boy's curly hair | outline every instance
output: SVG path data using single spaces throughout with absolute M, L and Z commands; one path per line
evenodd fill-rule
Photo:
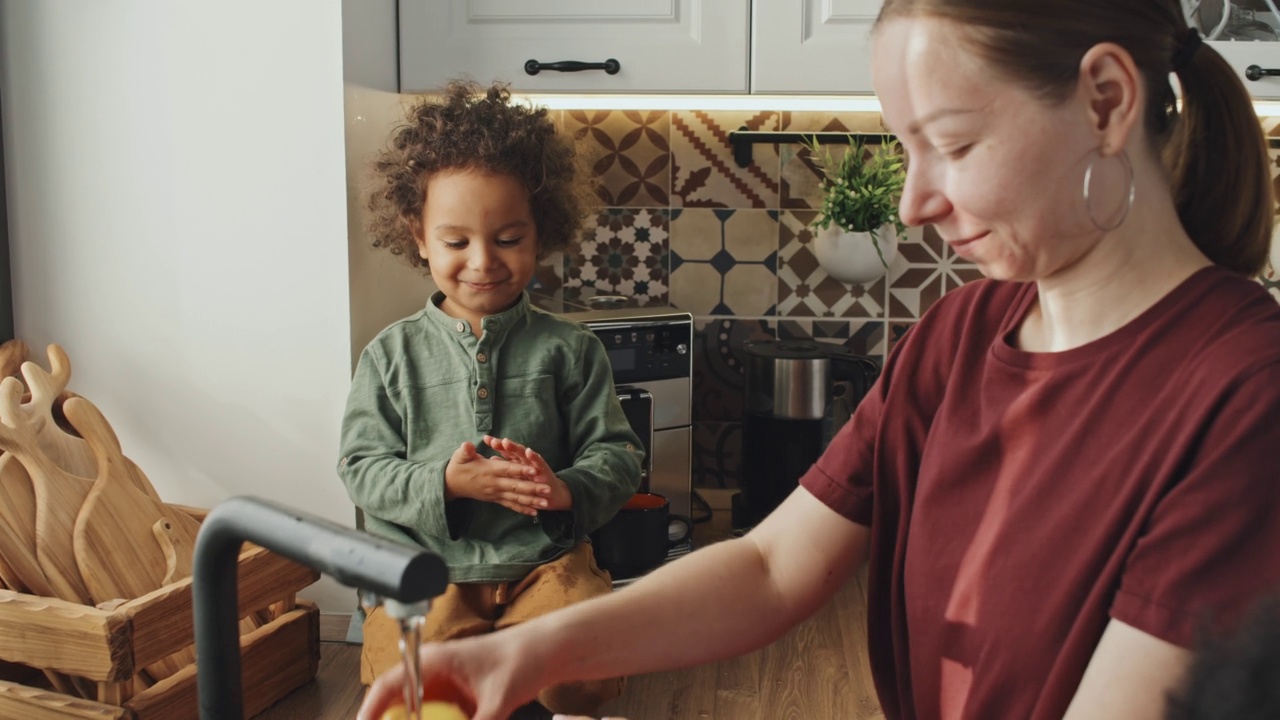
M 383 180 L 372 189 L 367 202 L 372 216 L 369 227 L 375 248 L 383 248 L 428 272 L 427 262 L 419 256 L 413 230 L 420 226 L 428 181 L 437 173 L 448 170 L 475 170 L 513 176 L 527 189 L 539 241 L 539 257 L 566 248 L 578 231 L 586 213 L 588 187 L 576 180 L 578 161 L 572 141 L 557 132 L 546 108 L 513 103 L 505 83 L 494 83 L 486 89 L 471 81 L 456 80 L 448 84 L 441 95 L 425 98 L 407 111 L 407 123 L 394 130 L 388 146 L 371 165 L 376 177 Z

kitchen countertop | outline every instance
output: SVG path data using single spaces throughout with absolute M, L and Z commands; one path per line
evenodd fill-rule
M 726 489 L 714 488 L 694 488 L 708 502 L 712 510 L 712 517 L 708 522 L 695 524 L 694 535 L 695 548 L 734 537 L 732 536 L 731 497 L 739 491 L 735 488 Z

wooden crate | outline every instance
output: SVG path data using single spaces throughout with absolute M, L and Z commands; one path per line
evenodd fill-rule
M 97 686 L 96 702 L 0 678 L 0 720 L 61 720 L 67 718 L 137 720 L 195 720 L 199 718 L 194 664 L 147 688 L 134 690 L 137 671 L 194 643 L 191 578 L 186 578 L 109 610 L 0 589 L 0 660 L 65 674 Z M 319 610 L 311 603 L 297 599 L 295 594 L 318 579 L 318 572 L 248 543 L 239 558 L 238 589 L 240 618 L 253 614 L 269 623 L 241 636 L 244 703 L 247 718 L 255 715 L 316 676 L 319 660 Z

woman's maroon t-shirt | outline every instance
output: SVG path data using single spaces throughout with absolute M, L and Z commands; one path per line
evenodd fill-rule
M 1205 268 L 1122 329 L 1084 346 L 1057 354 L 1018 351 L 1011 339 L 1035 296 L 1035 285 L 981 281 L 945 296 L 896 347 L 878 384 L 801 483 L 815 496 L 854 522 L 870 526 L 869 638 L 873 675 L 888 718 L 1061 719 L 1110 618 L 1188 648 L 1205 622 L 1228 624 L 1265 593 L 1280 591 L 1280 307 L 1259 285 L 1217 268 Z

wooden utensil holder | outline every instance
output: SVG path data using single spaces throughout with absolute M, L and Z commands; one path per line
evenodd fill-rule
M 0 720 L 198 720 L 195 664 L 135 694 L 135 676 L 139 670 L 194 643 L 191 582 L 190 576 L 109 610 L 0 589 L 0 660 L 79 677 L 97 686 L 97 700 L 88 700 L 0 678 Z M 254 545 L 245 544 L 238 562 L 239 617 L 254 615 L 271 621 L 241 637 L 245 713 L 251 718 L 313 678 L 319 665 L 319 609 L 294 594 L 318 580 L 318 572 Z M 173 506 L 202 519 L 204 512 Z

